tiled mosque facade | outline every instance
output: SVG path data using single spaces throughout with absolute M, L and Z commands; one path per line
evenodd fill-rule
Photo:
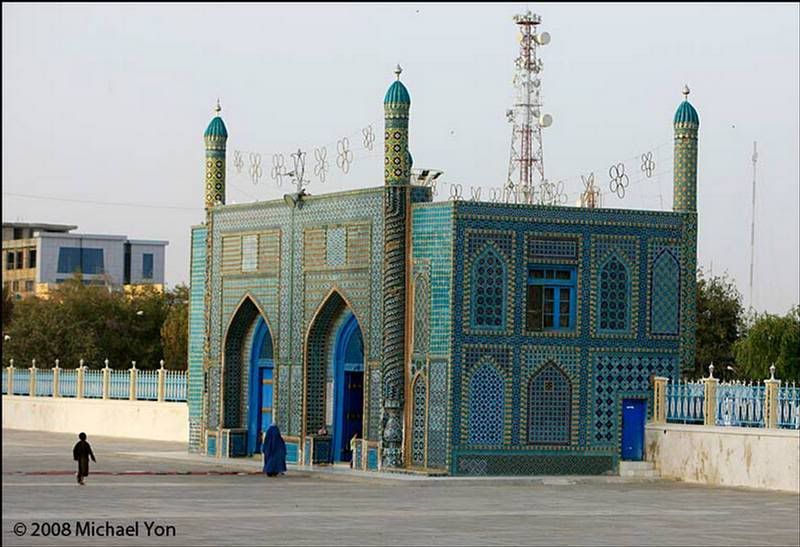
M 462 475 L 601 473 L 615 470 L 623 453 L 623 406 L 635 400 L 647 409 L 652 376 L 677 377 L 682 364 L 693 363 L 695 339 L 697 112 L 684 100 L 675 116 L 675 199 L 673 212 L 524 205 L 458 201 L 432 202 L 429 189 L 410 184 L 411 156 L 408 151 L 410 96 L 398 77 L 385 96 L 385 178 L 383 186 L 347 192 L 225 206 L 225 143 L 228 131 L 217 114 L 205 134 L 207 153 L 206 222 L 192 229 L 189 370 L 190 449 L 212 456 L 250 454 L 257 450 L 258 433 L 274 421 L 286 438 L 290 462 L 313 464 L 348 461 L 358 469 L 411 470 Z

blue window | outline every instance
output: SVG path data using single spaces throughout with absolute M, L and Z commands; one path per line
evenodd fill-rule
M 471 307 L 471 323 L 473 328 L 490 329 L 503 329 L 505 325 L 506 295 L 507 279 L 505 261 L 493 248 L 489 247 L 475 259 L 472 266 L 471 277 L 472 290 Z
M 142 277 L 145 279 L 153 279 L 153 253 L 144 253 L 143 256 Z
M 566 331 L 575 329 L 576 293 L 576 268 L 571 266 L 537 266 L 529 267 L 526 310 L 526 330 L 535 332 L 542 331 Z
M 57 268 L 57 273 L 68 274 L 79 271 L 85 274 L 100 274 L 104 273 L 103 249 L 93 248 L 65 247 L 60 247 Z
M 629 284 L 630 278 L 627 268 L 616 256 L 612 255 L 603 265 L 600 270 L 599 289 L 599 311 L 598 316 L 600 332 L 627 331 L 629 320 Z

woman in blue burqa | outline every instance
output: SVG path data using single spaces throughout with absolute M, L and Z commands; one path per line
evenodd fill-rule
M 272 477 L 286 472 L 286 447 L 277 425 L 273 424 L 267 429 L 263 439 L 262 450 L 264 457 L 263 471 L 267 476 Z

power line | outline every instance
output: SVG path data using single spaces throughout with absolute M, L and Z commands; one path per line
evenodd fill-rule
M 20 198 L 69 202 L 90 204 L 144 208 L 161 209 L 181 210 L 190 211 L 202 211 L 202 207 L 189 207 L 166 205 L 159 205 L 136 203 L 131 203 L 111 202 L 91 200 L 83 200 L 71 198 L 25 194 L 8 192 L 3 192 L 3 196 L 22 197 Z

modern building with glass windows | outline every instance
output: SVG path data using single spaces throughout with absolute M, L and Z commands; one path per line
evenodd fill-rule
M 385 95 L 385 176 L 382 186 L 316 196 L 294 193 L 283 200 L 225 205 L 227 128 L 218 114 L 206 129 L 205 223 L 192 228 L 189 364 L 190 449 L 212 456 L 241 456 L 257 453 L 259 435 L 274 421 L 285 436 L 290 462 L 310 464 L 349 462 L 356 469 L 412 470 L 460 475 L 602 473 L 615 470 L 622 458 L 639 459 L 652 376 L 678 377 L 681 366 L 693 366 L 695 346 L 697 111 L 684 99 L 674 116 L 675 148 L 673 212 L 511 204 L 474 201 L 432 201 L 430 188 L 413 184 L 408 130 L 410 95 L 398 76 Z
M 3 281 L 12 293 L 20 297 L 36 294 L 43 297 L 51 289 L 80 271 L 84 283 L 128 288 L 147 285 L 163 289 L 166 241 L 130 240 L 125 236 L 81 234 L 71 233 L 78 227 L 65 225 L 18 223 L 3 223 Z

